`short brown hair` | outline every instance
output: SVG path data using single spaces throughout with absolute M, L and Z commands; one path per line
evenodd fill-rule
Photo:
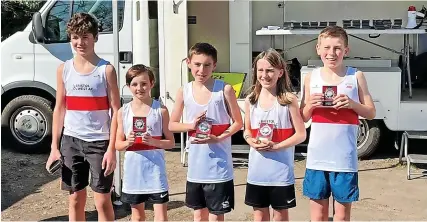
M 332 37 L 336 37 L 341 38 L 344 42 L 344 44 L 347 48 L 348 44 L 348 36 L 346 30 L 339 26 L 328 26 L 321 31 L 318 37 L 318 44 L 320 44 L 321 38 Z
M 77 13 L 72 16 L 72 17 L 67 24 L 67 32 L 69 37 L 72 34 L 81 35 L 89 33 L 91 33 L 95 38 L 98 34 L 98 29 L 99 27 L 97 19 L 91 15 L 87 13 Z
M 125 76 L 126 81 L 126 85 L 128 85 L 128 87 L 133 79 L 134 78 L 145 73 L 148 75 L 150 82 L 154 84 L 155 82 L 155 77 L 154 73 L 151 69 L 151 68 L 146 66 L 142 64 L 135 64 L 137 65 L 133 65 L 127 72 Z
M 194 54 L 199 55 L 199 54 L 203 54 L 207 56 L 211 56 L 215 63 L 217 62 L 217 51 L 215 48 L 215 47 L 208 43 L 200 42 L 201 43 L 197 43 L 191 47 L 188 53 L 188 58 L 191 59 L 191 58 Z

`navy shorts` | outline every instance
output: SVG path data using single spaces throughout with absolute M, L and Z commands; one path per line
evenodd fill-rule
M 340 203 L 349 203 L 360 200 L 359 199 L 358 176 L 358 172 L 334 172 L 306 169 L 305 176 L 303 183 L 303 195 L 309 197 L 310 199 L 317 200 L 328 199 L 332 194 L 335 200 Z

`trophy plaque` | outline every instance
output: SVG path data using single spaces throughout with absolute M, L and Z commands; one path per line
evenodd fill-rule
M 265 122 L 261 122 L 258 131 L 257 136 L 257 140 L 262 141 L 271 141 L 273 136 L 273 134 L 274 124 L 272 123 Z
M 324 106 L 331 106 L 335 105 L 333 103 L 334 98 L 337 94 L 337 86 L 323 86 L 322 91 L 323 95 L 323 99 L 322 104 Z
M 135 137 L 142 137 L 144 133 L 145 133 L 147 128 L 146 125 L 146 117 L 133 117 L 133 130 L 135 134 Z
M 208 137 L 211 132 L 212 128 L 212 121 L 205 118 L 198 123 L 196 130 L 196 134 L 195 137 L 200 139 L 204 139 Z

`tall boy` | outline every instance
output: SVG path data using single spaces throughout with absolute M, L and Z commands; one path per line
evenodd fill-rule
M 62 181 L 61 188 L 69 192 L 69 221 L 85 221 L 86 186 L 90 185 L 94 193 L 95 206 L 98 212 L 98 220 L 103 221 L 114 221 L 114 214 L 110 193 L 113 181 L 113 172 L 115 168 L 116 160 L 114 147 L 117 124 L 114 120 L 120 105 L 116 73 L 114 67 L 108 62 L 98 57 L 94 50 L 95 43 L 98 37 L 98 24 L 95 18 L 85 13 L 76 13 L 67 24 L 67 32 L 71 40 L 71 44 L 76 53 L 74 58 L 66 61 L 57 68 L 57 82 L 56 103 L 53 118 L 53 133 L 51 151 L 46 167 L 49 167 L 54 160 L 62 159 Z M 64 129 L 60 145 L 61 132 Z M 91 179 L 89 183 L 89 171 Z M 112 115 L 110 119 L 110 110 Z
M 171 115 L 169 127 L 171 131 L 180 132 L 188 132 L 191 142 L 189 146 L 188 167 L 186 190 L 186 205 L 194 210 L 194 221 L 224 220 L 224 214 L 231 211 L 234 206 L 233 166 L 231 152 L 231 136 L 242 128 L 243 122 L 233 88 L 222 81 L 211 78 L 217 62 L 217 50 L 211 45 L 207 43 L 196 43 L 189 51 L 187 63 L 195 80 L 182 86 L 177 93 L 175 105 Z M 198 138 L 199 132 L 203 137 L 203 127 L 212 124 L 211 133 L 205 138 Z M 184 123 L 179 123 L 185 106 Z M 213 122 L 206 124 L 205 120 Z M 201 127 L 201 131 L 196 129 Z
M 366 80 L 362 72 L 354 68 L 343 66 L 343 58 L 349 51 L 347 34 L 343 28 L 336 26 L 331 26 L 321 31 L 316 48 L 318 54 L 323 62 L 323 66 L 314 70 L 305 78 L 304 87 L 304 97 L 301 104 L 301 108 L 304 121 L 312 120 L 311 130 L 308 148 L 306 170 L 303 186 L 303 194 L 310 198 L 311 221 L 328 221 L 328 205 L 331 192 L 336 202 L 334 220 L 350 220 L 351 203 L 359 199 L 358 176 L 357 143 L 358 117 L 361 116 L 367 119 L 373 119 L 377 113 L 369 92 Z M 321 101 L 332 95 L 333 102 L 331 107 Z

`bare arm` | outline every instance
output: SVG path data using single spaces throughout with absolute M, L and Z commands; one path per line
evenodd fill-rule
M 363 72 L 358 71 L 356 74 L 356 76 L 358 84 L 358 90 L 360 103 L 353 103 L 352 102 L 351 107 L 358 115 L 370 120 L 376 117 L 376 109 L 369 91 L 366 79 L 363 73 Z
M 306 140 L 306 131 L 304 123 L 302 119 L 301 114 L 299 109 L 297 97 L 291 93 L 287 93 L 288 98 L 290 98 L 292 102 L 288 106 L 289 108 L 290 116 L 295 132 L 292 136 L 285 140 L 279 143 L 274 145 L 272 149 L 278 149 L 291 147 L 301 143 Z
M 302 119 L 304 122 L 308 122 L 310 119 L 311 118 L 313 109 L 310 106 L 308 102 L 308 101 L 310 97 L 310 83 L 311 73 L 310 73 L 306 75 L 304 79 L 304 84 L 303 89 L 304 91 L 303 96 L 301 102 L 300 108 L 302 117 Z
M 194 124 L 181 123 L 181 119 L 183 112 L 184 107 L 183 94 L 183 88 L 181 87 L 178 91 L 176 95 L 174 107 L 171 115 L 170 120 L 168 127 L 170 131 L 175 132 L 186 132 L 191 130 L 194 129 Z
M 235 94 L 235 92 L 231 85 L 227 84 L 224 88 L 224 94 L 227 105 L 229 108 L 231 116 L 231 118 L 233 122 L 229 128 L 225 132 L 218 136 L 218 140 L 223 140 L 231 136 L 243 128 L 243 122 L 242 118 Z
M 123 129 L 123 123 L 122 112 L 123 112 L 122 108 L 120 108 L 117 113 L 117 127 L 115 145 L 115 149 L 119 151 L 123 151 L 127 149 L 131 144 L 126 139 Z
M 252 134 L 251 129 L 252 129 L 250 119 L 250 107 L 249 96 L 247 96 L 245 100 L 244 113 L 245 113 L 244 118 L 245 118 L 244 125 L 244 137 L 245 141 L 249 144 L 248 139 L 251 138 L 252 138 Z
M 63 74 L 64 64 L 61 64 L 58 68 L 56 78 L 57 76 L 57 81 L 56 100 L 54 109 L 53 113 L 52 132 L 52 140 L 51 149 L 59 149 L 59 143 L 62 131 L 62 129 L 64 125 L 64 121 L 66 108 L 65 101 L 65 94 L 66 96 L 65 89 L 62 74 Z
M 171 149 L 175 146 L 175 142 L 173 133 L 168 129 L 169 121 L 169 113 L 167 108 L 163 106 L 162 107 L 161 111 L 162 115 L 162 125 L 163 133 L 165 137 L 165 139 L 157 140 L 159 139 L 153 139 L 148 143 L 153 146 L 164 149 Z
M 112 151 L 116 150 L 114 148 L 115 141 L 116 139 L 117 123 L 117 113 L 120 108 L 120 98 L 118 86 L 117 81 L 117 75 L 115 69 L 112 65 L 108 65 L 106 68 L 107 90 L 110 106 L 112 114 L 110 130 L 110 144 L 108 150 Z

